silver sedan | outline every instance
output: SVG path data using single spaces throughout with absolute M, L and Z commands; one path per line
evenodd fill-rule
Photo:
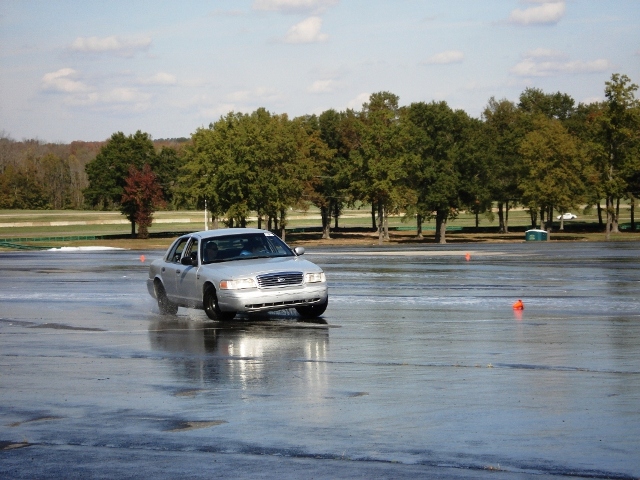
M 151 296 L 157 299 L 162 314 L 176 314 L 179 306 L 204 309 L 209 318 L 216 320 L 230 320 L 239 312 L 249 313 L 294 308 L 304 317 L 316 317 L 323 314 L 328 304 L 328 290 L 325 275 L 321 268 L 311 262 L 301 258 L 305 248 L 297 247 L 292 251 L 280 238 L 268 231 L 248 228 L 233 228 L 196 232 L 182 236 L 175 240 L 162 259 L 155 260 L 150 266 L 147 287 Z

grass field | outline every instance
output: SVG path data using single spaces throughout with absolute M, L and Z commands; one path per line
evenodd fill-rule
M 165 248 L 174 237 L 182 233 L 204 229 L 204 211 L 168 211 L 156 212 L 150 232 L 152 238 L 146 240 L 130 239 L 130 223 L 118 212 L 78 211 L 66 211 L 0 210 L 0 242 L 5 243 L 0 248 L 11 249 L 13 245 L 44 247 L 96 245 L 115 246 L 140 249 Z M 377 234 L 371 231 L 370 208 L 345 210 L 339 220 L 339 229 L 333 231 L 331 240 L 322 240 L 319 229 L 321 225 L 320 215 L 317 210 L 301 211 L 295 210 L 289 211 L 286 240 L 290 243 L 313 245 L 377 244 Z M 484 216 L 479 217 L 479 230 L 475 229 L 475 215 L 464 213 L 448 224 L 447 242 L 487 242 L 524 241 L 524 231 L 531 226 L 528 212 L 517 209 L 509 211 L 509 234 L 497 234 L 498 221 L 495 211 L 493 221 Z M 560 225 L 558 220 L 550 237 L 550 241 L 604 241 L 605 237 L 598 227 L 598 219 L 595 211 L 586 213 L 575 211 L 579 219 L 565 222 L 565 232 L 557 231 Z M 407 243 L 433 243 L 435 223 L 426 221 L 423 225 L 424 239 L 416 239 L 416 221 L 409 222 L 400 217 L 391 217 L 388 224 L 392 230 L 390 244 Z M 611 236 L 612 240 L 640 241 L 640 233 L 625 231 Z M 630 221 L 630 209 L 622 206 L 620 223 L 624 228 Z M 248 226 L 258 226 L 254 218 Z

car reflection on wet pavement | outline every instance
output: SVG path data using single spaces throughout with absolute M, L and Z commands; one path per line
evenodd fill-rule
M 176 376 L 187 381 L 187 389 L 196 384 L 205 388 L 210 386 L 237 385 L 243 388 L 256 383 L 275 383 L 283 379 L 282 369 L 289 370 L 296 366 L 296 376 L 305 376 L 307 382 L 319 372 L 315 363 L 326 361 L 329 337 L 326 320 L 301 321 L 294 316 L 285 320 L 277 320 L 279 314 L 272 314 L 261 320 L 244 320 L 220 323 L 206 322 L 194 329 L 194 321 L 177 318 L 162 318 L 151 323 L 149 334 L 151 348 L 166 355 L 173 355 L 172 361 Z M 316 395 L 319 388 L 318 381 L 314 380 L 313 390 Z M 291 381 L 287 387 L 292 387 Z
M 538 477 L 636 478 L 640 475 L 640 249 L 637 243 L 534 244 L 312 249 L 305 254 L 326 271 L 331 291 L 329 308 L 320 320 L 304 323 L 293 310 L 259 317 L 240 316 L 231 323 L 211 322 L 202 311 L 180 309 L 177 316 L 160 315 L 144 284 L 149 261 L 163 252 L 131 252 L 0 252 L 0 478 L 88 477 L 171 478 L 251 477 L 274 478 L 433 478 Z M 516 299 L 523 299 L 524 310 L 511 309 Z

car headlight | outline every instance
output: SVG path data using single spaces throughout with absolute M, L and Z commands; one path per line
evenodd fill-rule
M 306 273 L 305 276 L 305 282 L 307 283 L 311 283 L 326 282 L 326 278 L 324 272 L 318 272 L 316 273 Z
M 255 280 L 252 278 L 239 278 L 241 279 L 229 280 L 224 280 L 220 281 L 219 288 L 225 290 L 232 290 L 252 288 L 256 288 L 257 286 Z

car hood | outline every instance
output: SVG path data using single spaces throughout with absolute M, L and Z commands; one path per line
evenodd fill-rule
M 290 271 L 313 272 L 320 272 L 321 268 L 311 262 L 299 257 L 278 257 L 266 259 L 257 259 L 237 260 L 226 262 L 207 264 L 200 267 L 203 274 L 221 278 L 223 277 L 229 279 L 247 277 L 270 273 Z

